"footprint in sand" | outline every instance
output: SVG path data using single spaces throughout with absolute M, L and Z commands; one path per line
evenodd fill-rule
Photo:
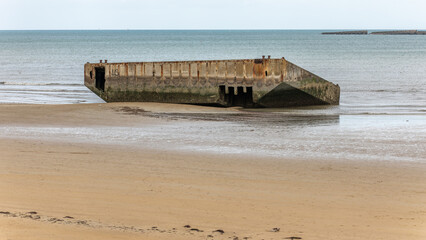
M 51 218 L 47 220 L 50 222 L 55 223 L 59 222 L 63 222 L 64 220 L 56 218 Z

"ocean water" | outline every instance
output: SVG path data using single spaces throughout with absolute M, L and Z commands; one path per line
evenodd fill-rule
M 104 102 L 83 86 L 83 66 L 85 62 L 96 62 L 107 59 L 111 62 L 133 61 L 193 60 L 259 58 L 263 55 L 270 55 L 275 58 L 284 57 L 294 63 L 328 80 L 341 85 L 341 104 L 337 106 L 321 106 L 279 109 L 251 109 L 244 119 L 213 116 L 214 121 L 197 121 L 184 122 L 171 120 L 169 125 L 154 126 L 136 125 L 132 127 L 112 126 L 104 127 L 28 126 L 0 124 L 0 136 L 86 142 L 140 147 L 141 145 L 154 148 L 176 149 L 180 151 L 211 152 L 221 154 L 243 154 L 279 157 L 407 161 L 426 162 L 426 36 L 334 35 L 321 35 L 321 31 L 0 31 L 0 103 L 72 104 L 77 103 L 99 103 Z M 176 116 L 187 120 L 189 116 Z
M 107 59 L 111 62 L 130 61 L 196 60 L 221 59 L 258 58 L 265 54 L 277 58 L 283 57 L 324 78 L 341 86 L 341 105 L 330 111 L 340 114 L 424 114 L 426 110 L 426 36 L 391 36 L 357 35 L 342 36 L 336 35 L 320 35 L 321 31 L 284 31 L 266 30 L 264 31 L 0 31 L 0 103 L 44 103 L 48 104 L 89 103 L 103 102 L 98 97 L 86 89 L 83 84 L 83 65 L 87 62 L 97 62 L 101 59 Z

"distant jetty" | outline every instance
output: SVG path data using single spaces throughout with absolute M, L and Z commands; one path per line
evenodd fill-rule
M 328 35 L 367 35 L 368 33 L 368 31 L 341 31 L 339 32 L 324 32 L 321 34 Z
M 372 32 L 369 34 L 374 35 L 426 35 L 426 31 L 410 30 L 396 30 L 392 31 L 382 31 Z M 329 32 L 324 32 L 321 34 L 328 35 L 367 35 L 370 33 L 366 30 L 362 30 L 360 31 L 349 31 Z
M 375 35 L 426 35 L 426 31 L 410 30 L 401 30 L 397 31 L 387 31 L 373 32 L 370 34 Z

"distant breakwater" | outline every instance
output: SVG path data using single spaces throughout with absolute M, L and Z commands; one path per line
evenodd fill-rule
M 328 35 L 367 35 L 368 33 L 368 31 L 341 31 L 339 32 L 324 32 L 321 34 Z
M 370 33 L 366 30 L 363 30 L 359 31 L 348 31 L 328 32 L 324 32 L 321 34 L 326 35 L 369 35 L 367 34 L 376 35 L 426 35 L 426 31 L 410 30 L 406 30 L 386 31 L 382 31 L 372 32 Z

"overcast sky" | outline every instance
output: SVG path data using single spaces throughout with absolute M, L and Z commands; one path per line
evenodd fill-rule
M 6 30 L 13 29 L 426 29 L 426 0 L 0 0 L 0 29 Z

